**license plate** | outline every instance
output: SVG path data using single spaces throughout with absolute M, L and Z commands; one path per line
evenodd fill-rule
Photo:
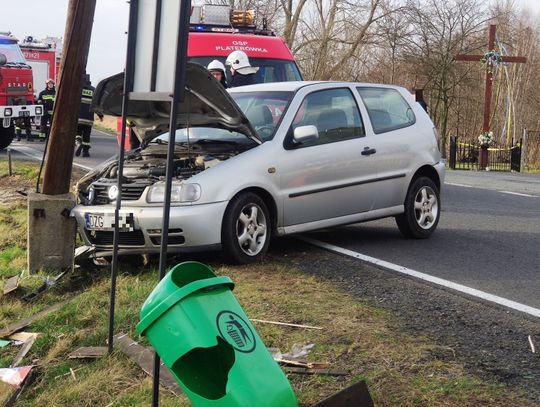
M 19 117 L 25 117 L 30 116 L 30 111 L 22 110 L 23 111 L 19 111 Z
M 85 226 L 87 230 L 104 231 L 113 231 L 115 224 L 115 218 L 114 214 L 108 213 L 85 213 Z M 124 213 L 119 215 L 119 231 L 134 231 L 134 222 L 132 213 Z

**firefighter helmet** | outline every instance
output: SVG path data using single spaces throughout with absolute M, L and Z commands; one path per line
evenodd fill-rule
M 217 70 L 222 71 L 223 74 L 225 74 L 225 66 L 218 60 L 213 60 L 208 64 L 207 69 L 209 71 Z
M 231 66 L 234 70 L 239 72 L 241 74 L 247 74 L 256 73 L 259 68 L 257 67 L 252 67 L 249 61 L 248 57 L 245 52 L 238 50 L 230 53 L 226 61 L 226 65 Z

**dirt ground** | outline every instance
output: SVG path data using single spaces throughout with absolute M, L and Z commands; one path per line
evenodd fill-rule
M 540 404 L 540 321 L 532 317 L 486 302 L 463 295 L 368 265 L 352 259 L 325 251 L 291 239 L 280 239 L 272 246 L 271 259 L 285 261 L 317 277 L 328 280 L 362 300 L 391 311 L 396 317 L 396 330 L 404 330 L 414 335 L 428 337 L 439 345 L 434 356 L 441 360 L 454 360 L 462 363 L 467 372 L 488 381 L 520 389 L 527 398 Z M 537 352 L 532 352 L 528 339 L 530 335 Z
M 25 203 L 27 199 L 26 196 L 28 192 L 36 191 L 36 184 L 37 178 L 30 180 L 25 176 L 17 174 L 17 163 L 26 164 L 30 164 L 18 160 L 13 167 L 14 174 L 11 176 L 4 174 L 0 175 L 0 205 L 4 205 L 16 203 Z M 87 172 L 74 166 L 72 173 L 71 184 L 73 185 Z M 35 162 L 31 162 L 32 165 L 35 165 Z

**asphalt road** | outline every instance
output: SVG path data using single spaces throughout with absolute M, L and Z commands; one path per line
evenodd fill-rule
M 475 172 L 461 172 L 449 171 L 443 193 L 441 218 L 437 231 L 428 240 L 406 240 L 401 237 L 392 218 L 332 229 L 309 234 L 310 237 L 360 253 L 441 278 L 540 309 L 540 175 Z
M 115 136 L 93 129 L 91 136 L 91 142 L 92 146 L 90 150 L 90 157 L 85 158 L 81 157 L 74 157 L 74 165 L 83 169 L 90 170 L 97 166 L 100 163 L 118 153 L 118 145 Z M 12 154 L 23 155 L 38 161 L 42 160 L 45 143 L 37 140 L 37 139 L 32 142 L 28 142 L 23 138 L 20 142 L 15 141 L 8 147 L 12 150 Z M 4 159 L 7 153 L 5 149 L 0 152 L 0 159 Z

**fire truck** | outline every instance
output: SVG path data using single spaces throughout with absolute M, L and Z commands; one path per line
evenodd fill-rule
M 262 28 L 258 28 L 255 23 L 256 18 L 254 10 L 231 10 L 229 6 L 213 5 L 193 6 L 190 21 L 190 30 L 188 38 L 188 59 L 206 67 L 212 60 L 216 59 L 224 63 L 228 55 L 235 50 L 240 50 L 245 52 L 249 58 L 252 66 L 259 67 L 256 82 L 276 82 L 302 80 L 301 74 L 292 54 L 284 40 L 276 36 L 274 32 L 267 27 L 265 18 L 262 22 Z
M 43 113 L 43 107 L 40 105 L 34 105 L 33 80 L 31 66 L 27 63 L 19 46 L 17 39 L 6 33 L 8 35 L 0 34 L 0 150 L 5 148 L 10 145 L 14 137 L 14 121 L 18 119 L 40 117 Z
M 34 91 L 36 95 L 46 88 L 46 81 L 50 78 L 57 82 L 62 51 L 62 39 L 54 37 L 47 37 L 41 40 L 37 40 L 31 36 L 27 36 L 19 45 L 28 64 L 32 67 L 34 83 Z

